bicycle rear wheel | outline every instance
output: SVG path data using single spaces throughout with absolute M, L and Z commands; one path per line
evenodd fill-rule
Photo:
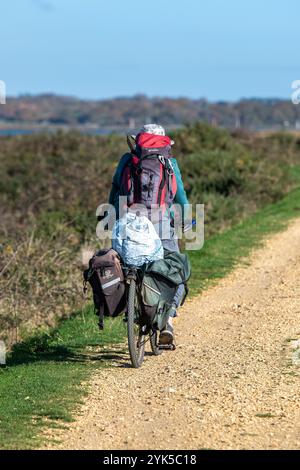
M 132 366 L 135 368 L 139 368 L 143 362 L 145 350 L 145 337 L 144 328 L 139 325 L 136 321 L 136 317 L 139 315 L 138 308 L 139 310 L 138 300 L 136 294 L 136 283 L 135 279 L 131 279 L 129 288 L 128 299 L 128 316 L 127 325 L 128 341 L 128 345 Z

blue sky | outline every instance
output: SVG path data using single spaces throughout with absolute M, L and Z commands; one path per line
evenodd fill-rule
M 288 98 L 291 94 L 291 82 L 300 78 L 300 4 L 298 0 L 106 0 L 2 0 L 0 7 L 0 79 L 6 82 L 8 95 L 50 92 L 87 98 L 104 98 L 144 93 L 150 96 L 171 96 L 204 97 L 210 100 L 234 100 L 244 97 L 279 97 Z

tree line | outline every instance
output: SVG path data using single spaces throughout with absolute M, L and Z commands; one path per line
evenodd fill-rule
M 287 100 L 275 99 L 245 99 L 235 102 L 210 102 L 205 99 L 199 99 L 156 97 L 151 98 L 141 95 L 101 100 L 84 100 L 72 97 L 45 94 L 35 96 L 27 95 L 16 97 L 8 97 L 6 106 L 0 106 L 0 121 L 12 125 L 19 123 L 34 125 L 83 126 L 117 129 L 118 128 L 134 129 L 139 127 L 141 123 L 158 122 L 170 127 L 200 121 L 206 122 L 214 126 L 232 129 L 237 128 L 244 128 L 256 130 L 265 129 L 300 129 L 300 107 Z

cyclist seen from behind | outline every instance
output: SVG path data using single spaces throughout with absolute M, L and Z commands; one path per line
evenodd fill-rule
M 119 217 L 119 196 L 127 196 L 127 207 L 136 204 L 143 204 L 149 210 L 148 215 L 161 239 L 164 249 L 172 251 L 179 252 L 178 240 L 174 225 L 174 213 L 171 208 L 173 204 L 179 205 L 185 226 L 190 223 L 191 215 L 187 209 L 188 201 L 177 160 L 173 157 L 172 148 L 174 142 L 167 136 L 163 127 L 157 124 L 147 124 L 142 127 L 137 135 L 128 136 L 127 140 L 131 151 L 122 156 L 113 177 L 112 186 L 108 202 L 115 207 L 117 217 Z M 177 310 L 184 294 L 184 284 L 178 287 L 173 304 L 169 312 L 168 324 L 160 331 L 159 344 L 172 344 L 174 339 L 173 318 L 177 316 Z M 158 212 L 150 210 L 154 207 L 160 207 Z

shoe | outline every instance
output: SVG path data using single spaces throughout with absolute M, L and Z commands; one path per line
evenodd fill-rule
M 163 330 L 161 330 L 159 338 L 159 344 L 164 345 L 169 345 L 173 344 L 174 338 L 174 330 L 172 325 L 168 322 Z

